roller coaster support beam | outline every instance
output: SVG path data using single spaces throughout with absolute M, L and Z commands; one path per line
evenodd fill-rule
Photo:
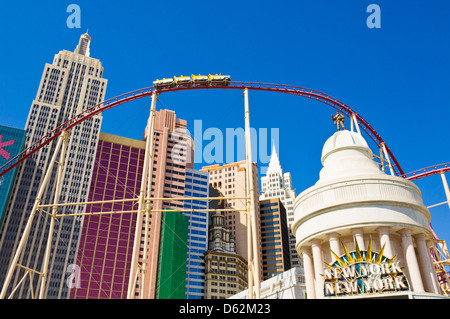
M 386 159 L 385 159 L 388 164 L 388 166 L 390 170 L 390 174 L 394 176 L 396 176 L 395 175 L 392 164 L 391 164 L 388 153 L 387 152 L 386 147 L 384 142 L 380 143 L 380 146 L 379 146 L 382 151 L 383 152 Z
M 154 149 L 154 127 L 157 96 L 156 92 L 153 92 L 150 113 L 148 121 L 148 128 L 145 151 L 144 163 L 139 197 L 138 200 L 138 209 L 137 213 L 133 249 L 130 272 L 127 295 L 127 299 L 134 299 L 136 290 L 136 284 L 139 278 L 140 285 L 139 294 L 140 299 L 144 298 L 146 279 L 148 252 L 147 253 L 148 232 L 150 209 L 149 200 L 147 205 L 144 199 L 150 198 L 153 167 Z M 141 243 L 140 233 L 145 216 L 145 236 L 142 266 L 139 263 L 140 241 Z
M 40 293 L 39 295 L 39 299 L 45 299 L 45 288 L 47 280 L 48 267 L 51 251 L 52 241 L 55 223 L 57 216 L 57 206 L 53 206 L 52 211 L 49 231 L 48 236 L 46 249 L 44 257 L 42 272 Z M 56 187 L 54 198 L 54 205 L 58 204 L 62 186 L 63 181 L 64 169 L 65 158 L 67 146 L 68 135 L 68 131 L 63 131 L 61 137 L 63 141 L 63 146 L 62 144 L 60 159 L 57 163 L 58 165 Z
M 54 165 L 57 161 L 57 156 L 64 142 L 63 150 L 65 150 L 66 146 L 67 136 L 68 135 L 67 131 L 62 131 L 57 140 L 56 146 L 53 155 L 46 172 L 43 180 L 40 186 L 31 212 L 14 257 L 10 265 L 0 294 L 0 298 L 4 300 L 15 269 L 18 267 L 25 269 L 26 273 L 22 279 L 13 290 L 9 298 L 11 298 L 14 293 L 24 280 L 28 274 L 30 277 L 30 286 L 32 283 L 32 278 L 31 273 L 35 273 L 42 276 L 41 287 L 39 298 L 43 298 L 44 294 L 44 290 L 47 272 L 44 266 L 44 272 L 40 272 L 18 264 L 19 258 L 26 244 L 30 232 L 34 217 L 39 207 L 40 202 L 51 176 Z M 46 253 L 46 258 L 49 257 L 49 252 L 48 245 L 51 245 L 51 237 L 49 237 Z M 58 170 L 58 186 L 61 187 L 61 181 L 60 176 L 61 170 Z M 63 151 L 60 158 L 59 162 L 63 163 Z M 52 228 L 50 228 L 49 235 L 50 236 L 52 232 Z M 31 286 L 32 298 L 33 296 L 33 290 Z M 57 197 L 55 195 L 55 202 L 57 201 Z M 48 259 L 46 264 L 48 267 Z M 55 210 L 53 214 L 56 214 Z M 54 221 L 53 217 L 51 221 Z
M 448 184 L 446 179 L 444 171 L 440 173 L 442 180 L 446 196 L 447 202 L 447 203 L 449 206 L 450 209 L 450 192 Z
M 255 192 L 254 188 L 253 167 L 251 141 L 249 112 L 248 89 L 244 89 L 245 109 L 245 133 L 246 155 L 247 193 L 249 200 L 247 203 L 247 218 L 248 262 L 248 280 L 249 284 L 248 295 L 248 299 L 253 299 L 253 284 L 255 284 L 256 290 L 256 299 L 260 299 L 260 271 L 258 238 L 257 234 L 258 230 L 256 223 Z
M 355 114 L 354 113 L 350 116 L 351 130 L 353 133 L 354 131 L 354 127 L 355 127 L 358 134 L 361 135 L 361 133 L 357 119 Z

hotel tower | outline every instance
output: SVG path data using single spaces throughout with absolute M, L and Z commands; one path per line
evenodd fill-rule
M 25 127 L 26 131 L 25 147 L 28 147 L 77 114 L 103 101 L 106 90 L 107 80 L 103 78 L 103 68 L 101 62 L 97 59 L 90 57 L 90 47 L 91 37 L 87 34 L 82 34 L 74 52 L 63 50 L 54 56 L 53 63 L 45 66 L 36 96 L 32 103 Z M 44 147 L 27 159 L 17 172 L 17 178 L 5 216 L 0 239 L 0 286 L 4 283 L 7 270 L 20 240 L 37 195 L 37 191 L 51 159 L 55 144 L 53 143 Z M 102 119 L 102 115 L 96 115 L 72 129 L 69 133 L 64 171 L 64 181 L 59 199 L 61 203 L 86 201 L 91 180 L 92 171 Z M 65 283 L 68 273 L 68 266 L 75 263 L 75 252 L 77 248 L 80 230 L 84 218 L 76 217 L 66 217 L 56 221 L 52 242 L 52 253 L 50 257 L 45 298 L 67 298 L 68 287 Z M 26 244 L 18 262 L 22 266 L 40 271 L 47 241 L 50 219 L 48 215 L 40 211 L 36 215 Z M 37 293 L 40 276 L 35 273 L 31 287 L 28 277 L 14 294 L 13 298 L 30 298 Z M 49 183 L 40 204 L 48 204 L 52 202 L 56 185 L 55 178 Z M 9 286 L 9 293 L 25 274 L 25 268 L 16 268 Z M 60 210 L 61 214 L 81 213 L 85 210 L 84 206 L 68 206 Z M 56 166 L 52 173 L 56 174 Z
M 296 197 L 296 193 L 292 186 L 292 180 L 290 172 L 284 172 L 281 166 L 279 158 L 274 145 L 273 145 L 269 166 L 266 172 L 266 175 L 261 177 L 261 190 L 260 201 L 268 199 L 279 198 L 285 207 L 287 224 L 289 233 L 289 243 L 290 263 L 292 267 L 302 267 L 302 262 L 295 248 L 295 237 L 291 230 L 292 225 L 294 221 L 294 201 Z

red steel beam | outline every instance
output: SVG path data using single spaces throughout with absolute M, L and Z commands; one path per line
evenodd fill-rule
M 433 175 L 448 172 L 450 171 L 450 163 L 443 163 L 445 164 L 440 164 L 428 167 L 421 169 L 408 173 L 402 175 L 402 177 L 407 179 L 411 181 L 414 180 Z
M 306 97 L 326 104 L 334 108 L 349 117 L 354 114 L 357 119 L 361 129 L 365 131 L 378 146 L 383 142 L 387 152 L 393 162 L 393 168 L 396 175 L 404 175 L 404 173 L 392 152 L 378 133 L 370 125 L 365 119 L 344 103 L 335 98 L 316 90 L 295 86 L 278 84 L 251 82 L 239 82 L 233 81 L 227 86 L 202 86 L 176 87 L 157 90 L 158 94 L 183 90 L 206 89 L 237 89 L 241 90 L 246 89 L 276 92 L 296 95 Z M 155 87 L 149 87 L 122 94 L 104 101 L 80 113 L 58 127 L 46 135 L 6 163 L 0 167 L 0 177 L 4 175 L 60 135 L 62 131 L 66 131 L 93 116 L 116 106 L 138 99 L 149 96 L 155 91 Z

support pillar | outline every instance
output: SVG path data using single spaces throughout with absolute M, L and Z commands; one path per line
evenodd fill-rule
M 447 202 L 447 203 L 450 209 L 450 192 L 449 188 L 445 175 L 445 173 L 440 173 L 442 180 L 446 196 Z
M 45 299 L 45 287 L 47 282 L 48 268 L 51 250 L 55 221 L 56 221 L 57 207 L 53 205 L 52 209 L 52 213 L 49 230 L 46 249 L 44 257 L 42 271 L 41 284 L 39 296 L 39 299 Z M 67 131 L 63 131 L 61 137 L 63 144 L 61 148 L 61 153 L 59 162 L 57 162 L 58 166 L 57 177 L 57 181 L 55 193 L 54 198 L 54 204 L 58 204 L 63 180 L 65 155 L 67 147 L 68 133 Z
M 360 250 L 365 250 L 365 246 L 363 230 L 360 228 L 358 228 L 353 230 L 353 235 L 358 245 Z
M 340 256 L 341 255 L 339 239 L 339 234 L 335 233 L 331 233 L 329 236 L 329 240 L 330 250 L 336 254 L 338 256 Z M 331 259 L 333 264 L 336 260 L 336 259 L 333 254 L 331 254 Z
M 384 154 L 390 170 L 390 174 L 394 176 L 395 176 L 395 174 L 393 170 L 393 168 L 388 155 L 384 142 L 380 144 L 380 146 L 382 149 Z
M 323 266 L 324 265 L 322 255 L 322 250 L 320 244 L 320 242 L 316 240 L 315 239 L 312 243 L 313 264 L 314 266 L 315 284 L 316 298 L 321 299 L 319 298 L 324 298 L 324 293 L 323 289 L 324 285 Z
M 248 184 L 250 188 L 247 190 L 247 194 L 250 200 L 250 205 L 249 209 L 251 225 L 247 225 L 248 229 L 251 233 L 252 243 L 252 250 L 251 254 L 253 262 L 253 274 L 254 282 L 256 290 L 256 299 L 260 299 L 260 271 L 259 256 L 258 233 L 258 229 L 256 225 L 256 219 L 255 196 L 253 172 L 253 165 L 251 147 L 251 143 L 249 111 L 248 89 L 244 89 L 245 111 L 245 129 L 246 155 L 246 165 Z M 250 293 L 249 296 L 250 299 Z
M 133 249 L 132 255 L 127 295 L 127 299 L 134 299 L 134 295 L 136 290 L 136 284 L 140 278 L 141 289 L 139 291 L 139 296 L 141 300 L 145 293 L 146 287 L 142 287 L 146 282 L 146 266 L 144 266 L 148 261 L 147 249 L 144 250 L 143 265 L 139 265 L 139 252 L 141 239 L 140 235 L 145 214 L 145 224 L 148 229 L 148 216 L 150 212 L 146 210 L 145 196 L 147 193 L 151 193 L 151 185 L 153 161 L 153 142 L 155 115 L 157 95 L 155 90 L 152 95 L 152 100 L 149 119 L 148 120 L 148 132 L 147 136 L 144 160 L 141 184 L 138 202 L 138 209 L 136 219 Z M 145 242 L 148 241 L 148 230 L 145 233 Z M 150 190 L 147 189 L 150 184 Z
M 419 267 L 410 231 L 405 229 L 402 233 L 402 244 L 405 255 L 410 276 L 410 281 L 413 287 L 413 292 L 424 292 L 424 289 Z
M 305 281 L 307 295 L 307 299 L 315 299 L 316 297 L 315 289 L 314 268 L 311 253 L 311 249 L 306 247 L 302 249 L 302 254 L 304 267 Z
M 15 268 L 18 267 L 18 261 L 28 239 L 29 234 L 33 223 L 34 217 L 38 209 L 42 197 L 50 179 L 52 171 L 62 144 L 65 135 L 62 134 L 58 137 L 56 146 L 52 157 L 44 177 L 40 185 L 34 204 L 23 233 L 17 249 L 14 256 L 9 268 L 0 294 L 0 298 L 3 299 L 5 298 L 8 287 L 10 284 Z M 14 292 L 17 288 L 22 282 L 22 280 L 16 287 L 13 291 Z
M 384 245 L 384 250 L 383 255 L 387 257 L 388 258 L 392 258 L 394 255 L 390 239 L 389 231 L 387 227 L 383 227 L 379 229 L 380 243 L 380 247 L 383 247 Z
M 417 245 L 418 259 L 422 273 L 423 283 L 426 291 L 431 293 L 440 294 L 441 292 L 437 277 L 436 271 L 435 271 L 429 248 L 425 241 L 425 238 L 423 234 L 419 234 L 414 237 Z

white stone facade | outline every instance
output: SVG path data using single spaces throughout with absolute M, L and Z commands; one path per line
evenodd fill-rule
M 404 271 L 412 292 L 421 293 L 441 294 L 429 250 L 433 237 L 429 226 L 430 220 L 430 213 L 423 203 L 420 191 L 415 184 L 405 179 L 385 174 L 372 159 L 372 153 L 365 140 L 357 133 L 343 130 L 337 132 L 327 140 L 323 148 L 322 157 L 323 168 L 320 173 L 320 179 L 315 185 L 302 192 L 294 202 L 295 220 L 293 231 L 296 237 L 296 249 L 303 258 L 308 298 L 324 298 L 324 271 L 325 263 L 332 264 L 336 259 L 333 253 L 340 257 L 344 252 L 344 247 L 350 251 L 367 250 L 370 242 L 372 251 L 381 252 L 388 258 L 395 257 Z

